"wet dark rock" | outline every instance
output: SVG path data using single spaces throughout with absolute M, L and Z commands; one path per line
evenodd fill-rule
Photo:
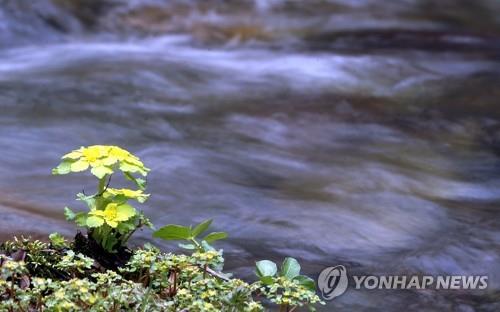
M 132 251 L 125 247 L 119 248 L 116 253 L 110 253 L 103 249 L 95 240 L 84 235 L 80 232 L 78 232 L 75 237 L 73 244 L 73 250 L 77 253 L 81 253 L 88 257 L 92 258 L 97 262 L 99 267 L 103 267 L 110 270 L 116 270 L 120 267 L 123 267 L 128 261 L 132 255 Z

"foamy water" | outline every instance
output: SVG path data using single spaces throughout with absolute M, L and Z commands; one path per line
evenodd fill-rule
M 0 49 L 0 206 L 9 207 L 0 234 L 31 232 L 40 236 L 54 231 L 73 232 L 63 221 L 62 206 L 79 207 L 72 194 L 94 189 L 95 183 L 90 176 L 50 176 L 50 169 L 58 163 L 59 156 L 80 145 L 117 144 L 139 155 L 152 170 L 149 182 L 150 200 L 142 207 L 158 227 L 167 223 L 193 223 L 213 216 L 216 229 L 230 232 L 230 239 L 221 244 L 228 257 L 228 270 L 249 279 L 255 259 L 269 258 L 277 261 L 286 255 L 298 257 L 308 275 L 316 276 L 325 265 L 346 264 L 354 271 L 369 274 L 489 274 L 489 291 L 476 294 L 411 293 L 347 292 L 324 310 L 367 310 L 376 305 L 387 311 L 398 311 L 408 306 L 427 311 L 474 307 L 492 311 L 500 286 L 500 224 L 498 220 L 500 116 L 497 104 L 500 75 L 495 42 L 480 53 L 484 38 L 475 34 L 438 36 L 439 49 L 416 48 L 427 37 L 411 33 L 415 48 L 402 48 L 397 44 L 374 49 L 369 38 L 358 39 L 367 49 L 350 53 L 338 45 L 328 50 L 321 40 L 321 48 L 296 34 L 296 28 L 307 28 L 321 18 L 326 29 L 344 15 L 346 26 L 352 13 L 332 13 L 329 18 L 308 14 L 306 25 L 299 23 L 295 11 L 283 11 L 283 1 L 256 1 L 257 23 L 268 31 L 286 28 L 290 32 L 268 41 L 229 38 L 224 44 L 201 44 L 192 33 L 133 36 L 110 35 L 104 30 L 91 35 L 77 32 L 52 40 L 32 40 Z M 392 25 L 413 29 L 443 29 L 438 21 L 401 21 L 399 5 L 386 5 L 395 17 L 384 22 L 375 16 L 361 25 L 378 31 Z M 202 21 L 230 28 L 232 20 L 215 9 L 201 12 L 191 9 L 191 23 Z M 373 1 L 344 1 L 340 4 L 351 8 L 367 8 Z M 151 240 L 149 231 L 140 233 L 134 243 Z M 458 49 L 447 48 L 450 40 L 463 45 Z M 140 0 L 123 11 L 144 5 Z M 19 25 L 0 26 L 12 32 Z M 155 241 L 167 250 L 177 247 Z M 236 5 L 234 15 L 243 14 Z M 267 15 L 278 16 L 272 22 Z

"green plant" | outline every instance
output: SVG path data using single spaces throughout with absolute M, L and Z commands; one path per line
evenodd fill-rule
M 94 260 L 88 257 L 87 257 L 80 253 L 76 254 L 73 250 L 68 250 L 64 256 L 63 256 L 59 262 L 54 265 L 55 268 L 63 270 L 69 273 L 73 278 L 84 273 L 86 270 L 90 270 L 94 264 Z
M 160 238 L 166 240 L 178 240 L 185 241 L 185 243 L 179 243 L 178 246 L 184 249 L 193 251 L 192 257 L 193 256 L 203 268 L 204 274 L 205 276 L 210 267 L 218 271 L 222 271 L 224 263 L 223 250 L 216 250 L 210 243 L 219 240 L 227 238 L 227 233 L 223 232 L 212 232 L 204 236 L 201 241 L 197 238 L 206 232 L 212 223 L 212 219 L 208 219 L 200 223 L 193 227 L 173 224 L 166 225 L 153 233 L 153 237 Z
M 194 227 L 190 226 L 185 226 L 173 224 L 166 225 L 153 233 L 153 237 L 160 238 L 166 240 L 182 240 L 187 242 L 185 243 L 179 243 L 179 247 L 189 250 L 195 250 L 199 252 L 212 251 L 215 249 L 209 244 L 215 241 L 227 238 L 227 233 L 223 232 L 212 232 L 203 237 L 200 242 L 198 238 L 201 234 L 206 232 L 212 223 L 212 219 L 208 219 L 198 224 Z
M 52 247 L 56 248 L 57 249 L 62 249 L 69 248 L 69 245 L 66 239 L 60 234 L 56 232 L 49 234 L 49 239 Z
M 66 278 L 66 272 L 62 272 L 54 267 L 54 264 L 59 262 L 61 258 L 59 251 L 59 248 L 47 243 L 23 237 L 19 238 L 15 237 L 15 238 L 0 245 L 0 250 L 7 255 L 9 255 L 10 260 L 18 261 L 22 261 L 26 263 L 26 268 L 30 274 L 34 274 L 35 272 L 39 275 L 47 277 L 53 277 Z
M 149 170 L 137 157 L 125 150 L 116 146 L 95 145 L 87 147 L 82 147 L 63 156 L 60 164 L 52 170 L 53 174 L 59 175 L 88 170 L 98 179 L 97 193 L 88 196 L 83 193 L 77 194 L 77 200 L 85 202 L 90 211 L 77 213 L 65 206 L 65 215 L 68 220 L 73 220 L 77 225 L 88 229 L 88 235 L 101 245 L 108 252 L 113 253 L 126 244 L 131 235 L 139 228 L 145 225 L 152 227 L 150 221 L 127 202 L 131 200 L 136 200 L 142 204 L 150 195 L 144 193 L 145 187 L 145 180 L 141 177 L 146 177 Z M 117 170 L 121 171 L 125 178 L 135 183 L 139 190 L 109 188 L 109 184 L 113 173 Z
M 153 236 L 167 240 L 181 240 L 180 247 L 193 251 L 191 255 L 164 253 L 150 244 L 135 250 L 121 249 L 135 230 L 145 225 L 152 227 L 152 223 L 127 202 L 132 199 L 142 203 L 150 196 L 145 193 L 145 177 L 149 171 L 137 157 L 118 147 L 96 145 L 81 148 L 63 156 L 61 164 L 53 170 L 54 175 L 89 170 L 98 180 L 97 192 L 93 195 L 77 194 L 77 199 L 86 203 L 89 211 L 75 212 L 66 206 L 65 213 L 67 219 L 88 230 L 88 238 L 78 233 L 73 242 L 68 242 L 61 234 L 53 233 L 49 236 L 50 243 L 24 238 L 8 241 L 0 245 L 0 311 L 141 311 L 240 312 L 256 312 L 264 310 L 262 304 L 254 299 L 262 296 L 279 305 L 281 310 L 290 312 L 300 307 L 322 302 L 316 294 L 313 280 L 300 274 L 300 265 L 294 258 L 286 258 L 279 271 L 276 264 L 268 260 L 263 260 L 256 263 L 257 282 L 250 284 L 222 272 L 224 261 L 221 250 L 217 250 L 210 244 L 227 236 L 226 232 L 207 232 L 212 222 L 211 218 L 193 226 L 169 224 L 154 232 Z M 117 170 L 121 171 L 127 179 L 135 183 L 138 190 L 109 188 L 111 176 Z M 107 252 L 103 258 L 101 246 Z
M 212 273 L 206 274 L 199 264 L 199 259 L 212 259 L 213 251 L 192 256 L 163 253 L 151 245 L 143 249 L 136 249 L 128 262 L 116 272 L 107 270 L 96 272 L 88 269 L 91 259 L 66 251 L 59 251 L 58 260 L 54 265 L 76 274 L 64 279 L 50 278 L 39 276 L 36 271 L 28 274 L 30 261 L 15 261 L 9 256 L 0 255 L 0 311 L 72 311 L 128 311 L 175 312 L 179 311 L 202 312 L 256 312 L 263 311 L 263 306 L 252 297 L 252 286 L 239 279 L 231 279 Z M 11 247 L 20 246 L 18 242 L 5 244 Z M 34 245 L 28 242 L 24 245 Z M 15 253 L 15 249 L 9 249 Z
M 280 311 L 292 311 L 301 306 L 308 306 L 311 311 L 315 310 L 312 304 L 319 303 L 324 304 L 316 294 L 314 280 L 306 276 L 300 274 L 301 267 L 297 260 L 288 256 L 282 263 L 279 273 L 276 263 L 269 260 L 264 260 L 256 262 L 256 271 L 259 281 L 252 285 L 253 289 L 258 291 L 272 302 L 280 305 Z

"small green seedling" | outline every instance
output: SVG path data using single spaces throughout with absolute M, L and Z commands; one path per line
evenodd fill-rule
M 277 264 L 269 260 L 263 260 L 256 262 L 256 274 L 260 281 L 255 283 L 256 289 L 262 294 L 267 297 L 270 301 L 280 305 L 280 311 L 291 311 L 301 306 L 308 306 L 311 311 L 315 309 L 310 305 L 321 301 L 315 292 L 315 284 L 314 280 L 304 275 L 300 275 L 301 266 L 295 258 L 287 257 L 283 262 L 279 271 Z
M 56 232 L 49 234 L 49 239 L 52 247 L 57 249 L 61 249 L 68 248 L 69 246 L 69 244 L 65 238 L 60 234 Z
M 297 260 L 288 256 L 282 263 L 280 273 L 278 274 L 278 269 L 276 263 L 269 260 L 263 260 L 256 262 L 256 274 L 259 278 L 262 283 L 267 284 L 273 283 L 276 277 L 282 277 L 289 280 L 294 281 L 312 291 L 315 291 L 315 285 L 314 280 L 306 276 L 300 274 L 301 267 Z
M 179 240 L 187 242 L 185 243 L 180 243 L 179 247 L 189 250 L 195 250 L 199 252 L 211 251 L 215 250 L 210 244 L 215 241 L 227 238 L 227 233 L 223 232 L 212 232 L 204 236 L 201 241 L 197 238 L 203 233 L 206 232 L 212 223 L 212 219 L 208 219 L 200 223 L 193 228 L 192 226 L 186 226 L 171 224 L 165 226 L 153 233 L 153 237 L 160 238 L 166 240 Z

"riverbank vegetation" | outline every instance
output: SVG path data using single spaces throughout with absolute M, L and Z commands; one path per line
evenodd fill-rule
M 304 305 L 314 311 L 314 304 L 322 303 L 315 293 L 314 280 L 300 274 L 300 264 L 293 258 L 286 258 L 279 269 L 276 264 L 268 260 L 256 261 L 257 282 L 248 283 L 223 272 L 224 259 L 223 251 L 212 246 L 217 240 L 228 238 L 225 232 L 208 232 L 212 220 L 207 220 L 195 226 L 165 225 L 153 233 L 154 238 L 172 241 L 183 241 L 178 245 L 186 250 L 186 254 L 175 254 L 161 251 L 151 243 L 132 250 L 127 247 L 127 242 L 135 231 L 143 227 L 155 228 L 151 221 L 129 202 L 144 203 L 148 198 L 145 178 L 150 170 L 134 155 L 118 147 L 97 145 L 78 149 L 63 156 L 61 164 L 53 170 L 53 174 L 60 175 L 88 170 L 98 179 L 96 194 L 90 195 L 79 193 L 76 198 L 87 206 L 87 210 L 78 212 L 68 207 L 64 208 L 65 217 L 82 229 L 71 242 L 57 233 L 51 234 L 47 242 L 22 238 L 15 238 L 0 245 L 0 311 L 219 311 L 263 311 L 265 306 L 276 304 L 280 311 L 293 311 Z M 118 171 L 138 189 L 111 188 L 111 176 Z

